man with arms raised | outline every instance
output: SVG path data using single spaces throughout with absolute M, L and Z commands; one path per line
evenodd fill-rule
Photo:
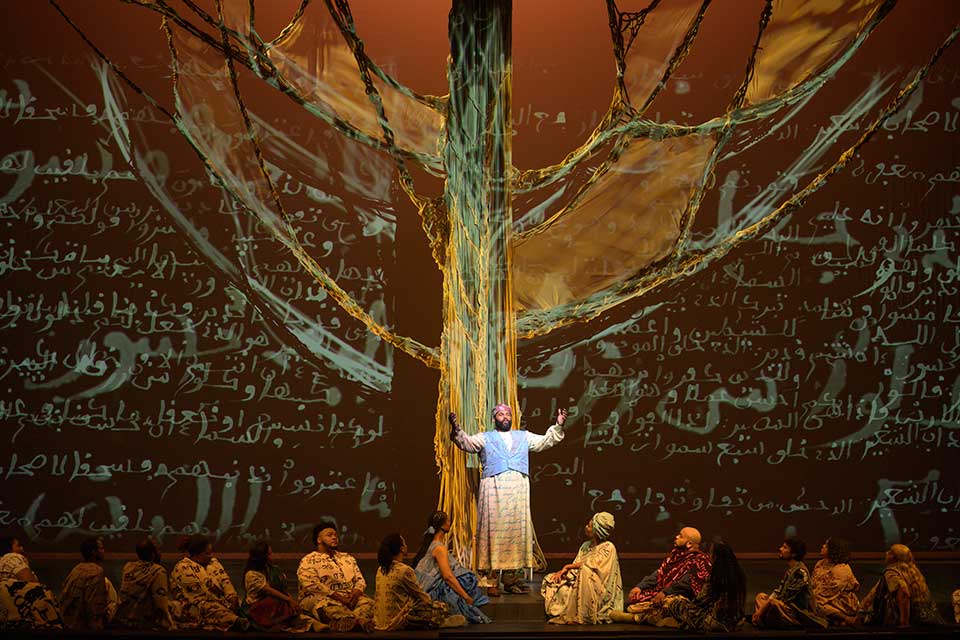
M 509 593 L 527 593 L 530 589 L 517 575 L 525 568 L 534 566 L 533 540 L 534 533 L 530 509 L 529 452 L 539 452 L 547 449 L 564 439 L 563 426 L 567 416 L 566 410 L 558 410 L 556 422 L 544 435 L 537 435 L 522 429 L 512 431 L 512 410 L 507 404 L 499 404 L 492 411 L 495 430 L 469 435 L 460 428 L 455 412 L 450 414 L 451 440 L 457 447 L 469 453 L 478 453 L 482 464 L 482 471 L 479 490 L 477 544 L 477 571 L 486 574 L 488 581 L 488 596 L 500 596 L 498 585 L 502 576 L 505 590 Z

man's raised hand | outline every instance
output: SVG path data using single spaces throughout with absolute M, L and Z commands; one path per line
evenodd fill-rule
M 451 428 L 451 433 L 454 433 L 460 429 L 458 423 L 457 416 L 455 412 L 450 412 L 448 416 L 448 420 L 450 424 Z
M 566 419 L 568 415 L 567 409 L 558 409 L 558 412 L 556 422 L 557 426 L 563 426 Z

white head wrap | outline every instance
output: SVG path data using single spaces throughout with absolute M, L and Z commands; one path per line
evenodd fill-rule
M 615 520 L 613 515 L 608 512 L 598 512 L 592 517 L 591 522 L 592 528 L 598 539 L 602 541 L 607 539 L 612 533 L 615 527 Z

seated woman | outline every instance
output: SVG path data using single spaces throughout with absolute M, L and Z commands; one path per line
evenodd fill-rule
M 152 630 L 167 630 L 175 628 L 171 615 L 169 596 L 169 582 L 166 569 L 160 564 L 160 551 L 154 539 L 147 536 L 134 547 L 138 560 L 128 562 L 123 566 L 118 607 L 114 621 L 117 626 L 131 629 Z
M 832 626 L 854 624 L 859 606 L 858 590 L 860 586 L 849 565 L 850 552 L 847 544 L 843 539 L 829 538 L 821 548 L 822 559 L 816 563 L 811 579 L 811 587 L 814 599 L 814 609 L 817 614 L 827 619 Z
M 59 629 L 63 627 L 56 599 L 50 590 L 40 582 L 30 568 L 22 546 L 16 537 L 0 538 L 0 608 L 0 628 L 33 629 Z
M 387 535 L 382 542 L 378 551 L 374 616 L 375 629 L 379 631 L 388 631 L 406 629 L 428 629 L 464 625 L 466 621 L 462 615 L 448 616 L 448 608 L 445 603 L 432 600 L 428 594 L 420 587 L 414 570 L 402 562 L 407 550 L 405 542 L 400 534 L 395 533 Z
M 725 543 L 714 543 L 712 549 L 711 570 L 707 581 L 693 601 L 681 596 L 668 597 L 662 607 L 663 615 L 675 620 L 679 629 L 718 633 L 727 633 L 736 631 L 742 624 L 746 599 L 746 577 L 732 548 Z
M 81 544 L 80 550 L 83 561 L 77 564 L 68 575 L 61 590 L 61 617 L 66 627 L 73 630 L 100 631 L 112 620 L 117 608 L 117 595 L 102 566 L 105 550 L 102 540 L 98 538 L 87 538 Z
M 451 519 L 444 511 L 435 511 L 431 516 L 420 548 L 412 563 L 415 568 L 419 583 L 431 598 L 446 603 L 451 613 L 463 615 L 469 623 L 488 623 L 492 620 L 478 608 L 488 603 L 489 599 L 474 573 L 460 565 L 455 558 L 449 555 L 445 538 L 450 529 Z
M 913 625 L 943 625 L 944 621 L 938 611 L 924 577 L 917 566 L 909 548 L 901 544 L 893 544 L 886 554 L 886 566 L 882 576 L 862 601 L 860 607 L 860 614 L 866 624 L 906 627 Z
M 247 620 L 237 616 L 238 604 L 237 594 L 221 564 L 213 558 L 211 544 L 205 536 L 196 534 L 183 541 L 180 546 L 188 555 L 175 565 L 171 575 L 171 594 L 173 619 L 179 630 L 246 630 L 249 625 Z
M 611 612 L 621 612 L 624 606 L 621 576 L 616 547 L 608 539 L 615 527 L 613 514 L 601 512 L 594 515 L 584 528 L 588 541 L 581 546 L 573 563 L 566 565 L 559 571 L 544 577 L 541 588 L 546 613 L 551 624 L 591 624 L 611 622 Z
M 286 578 L 280 567 L 272 563 L 272 549 L 267 542 L 258 542 L 250 550 L 244 574 L 244 585 L 246 593 L 244 609 L 253 627 L 263 631 L 278 631 L 298 633 L 309 631 L 322 631 L 329 626 L 302 614 L 298 602 L 286 592 Z

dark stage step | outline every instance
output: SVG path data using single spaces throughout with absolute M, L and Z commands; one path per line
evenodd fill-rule
M 496 621 L 525 622 L 543 623 L 545 619 L 543 600 L 540 594 L 540 584 L 541 576 L 535 576 L 535 581 L 527 583 L 531 590 L 529 594 L 505 594 L 497 598 L 491 598 L 489 604 L 483 607 L 484 612 Z

